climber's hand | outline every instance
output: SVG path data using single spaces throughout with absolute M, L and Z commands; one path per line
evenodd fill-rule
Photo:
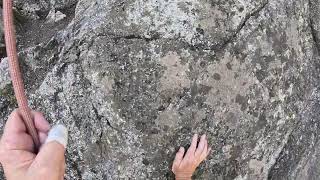
M 67 131 L 65 127 L 61 125 L 52 128 L 49 133 L 50 126 L 41 113 L 33 111 L 32 113 L 34 117 L 34 123 L 37 130 L 42 145 L 38 154 L 34 154 L 34 144 L 31 136 L 27 132 L 27 130 L 18 110 L 14 110 L 11 114 L 5 126 L 3 134 L 0 143 L 0 161 L 3 167 L 5 175 L 8 180 L 32 180 L 36 179 L 55 180 L 60 180 L 64 178 L 65 164 L 65 159 L 64 154 L 67 141 Z
M 208 148 L 208 143 L 206 137 L 206 135 L 202 135 L 198 144 L 198 136 L 199 135 L 195 134 L 192 139 L 192 142 L 185 155 L 185 149 L 181 146 L 175 157 L 172 168 L 173 173 L 174 173 L 177 180 L 190 180 L 192 176 L 193 173 L 202 161 L 206 159 L 206 158 L 210 152 L 211 148 Z

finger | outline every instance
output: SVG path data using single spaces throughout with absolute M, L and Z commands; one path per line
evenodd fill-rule
M 7 150 L 20 150 L 24 151 L 33 152 L 34 148 L 34 145 L 32 137 L 29 134 L 25 133 L 14 133 L 5 137 L 3 137 L 2 142 L 3 147 Z
M 198 138 L 198 134 L 195 134 L 192 139 L 192 142 L 187 152 L 186 156 L 194 155 L 196 149 Z
M 204 156 L 203 160 L 207 159 L 207 158 L 211 151 L 211 148 L 208 148 L 208 149 L 205 156 Z
M 64 180 L 65 168 L 66 168 L 65 157 L 64 159 L 61 163 L 59 173 L 60 171 L 60 180 Z
M 23 150 L 27 151 L 32 152 L 34 144 L 30 135 L 28 133 L 27 135 L 27 130 L 25 125 L 19 112 L 17 108 L 16 110 L 15 110 L 11 113 L 5 126 L 4 131 L 2 138 L 2 146 L 8 150 Z
M 62 163 L 61 169 L 62 167 L 61 172 L 61 180 L 64 180 L 64 176 L 66 167 L 65 159 Z
M 60 176 L 60 180 L 64 180 L 65 168 L 65 164 L 64 167 Z
M 179 167 L 180 164 L 183 158 L 185 151 L 186 150 L 182 147 L 181 146 L 178 152 L 177 151 L 175 158 L 173 162 L 172 171 L 173 171 L 178 167 Z
M 202 152 L 200 158 L 201 162 L 206 159 L 209 154 L 209 153 L 211 149 L 210 147 L 208 150 L 208 144 L 206 143 L 204 151 Z
M 207 152 L 207 157 L 211 152 L 212 148 L 209 148 Z
M 205 146 L 206 140 L 206 135 L 205 134 L 201 136 L 200 141 L 196 150 L 195 155 L 197 157 L 199 157 L 203 151 Z
M 51 169 L 55 172 L 59 173 L 63 167 L 65 160 L 64 154 L 66 146 L 67 146 L 67 137 L 68 133 L 66 127 L 62 125 L 57 125 L 50 130 L 48 137 L 45 143 L 40 150 L 36 158 L 37 165 L 48 167 L 46 168 Z
M 35 159 L 34 164 L 35 168 L 44 168 L 44 174 L 48 174 L 52 179 L 56 179 L 60 178 L 61 174 L 62 165 L 65 160 L 64 154 L 65 150 L 64 146 L 59 143 L 60 142 L 54 141 L 50 141 L 52 142 L 46 143 L 44 144 L 37 155 Z
M 38 131 L 44 132 L 48 132 L 50 129 L 50 125 L 41 112 L 36 111 L 32 111 L 32 112 L 34 119 L 35 126 Z
M 48 134 L 46 133 L 40 132 L 38 133 L 39 139 L 41 144 L 44 144 L 47 138 Z
M 18 133 L 25 132 L 27 131 L 26 127 L 18 110 L 19 109 L 15 109 L 10 115 L 7 121 L 4 129 L 4 133 L 3 136 L 10 135 Z
M 24 152 L 17 150 L 14 150 L 10 151 L 0 151 L 0 158 L 3 169 L 10 169 L 14 168 L 16 169 L 18 167 L 17 162 L 21 162 L 19 168 L 27 166 L 32 163 L 36 155 L 34 153 L 25 151 Z M 16 170 L 12 171 L 15 172 Z M 9 176 L 8 179 L 10 179 Z

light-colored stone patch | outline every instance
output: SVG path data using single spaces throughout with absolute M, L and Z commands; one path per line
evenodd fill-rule
M 262 0 L 257 1 L 253 0 L 246 1 L 242 0 L 237 0 L 231 5 L 227 3 L 216 3 L 205 0 L 188 0 L 184 1 L 170 0 L 163 1 L 155 0 L 137 0 L 131 5 L 127 11 L 127 20 L 125 23 L 126 26 L 135 26 L 142 27 L 138 29 L 144 28 L 143 33 L 147 38 L 151 32 L 159 32 L 163 38 L 181 38 L 192 44 L 199 40 L 198 37 L 202 41 L 204 36 L 197 31 L 197 28 L 203 28 L 206 36 L 211 36 L 215 38 L 226 35 L 223 33 L 230 31 L 235 31 L 238 27 L 245 19 L 247 15 L 261 6 Z
M 202 121 L 200 120 L 203 120 L 206 116 L 206 111 L 203 109 L 199 109 L 201 110 L 196 111 L 196 113 L 194 117 L 194 123 L 198 123 Z M 197 108 L 195 107 L 194 107 L 195 109 Z
M 176 36 L 184 37 L 189 43 L 196 33 L 197 21 L 197 16 L 194 10 L 198 4 L 198 2 L 193 0 L 187 0 L 182 2 L 174 0 L 161 1 L 157 0 L 136 0 L 132 5 L 128 11 L 128 15 L 126 25 L 131 26 L 132 24 L 141 26 L 146 26 L 146 31 L 155 31 L 162 34 L 163 38 L 172 38 Z
M 221 12 L 217 6 L 212 7 L 209 3 L 205 3 L 201 6 L 205 9 L 199 19 L 200 20 L 199 23 L 201 26 L 205 31 L 211 31 L 211 30 L 219 28 L 219 30 L 224 31 L 228 30 L 226 28 L 226 27 L 218 23 L 218 19 L 224 19 L 225 17 L 225 16 L 222 11 Z
M 253 172 L 254 175 L 259 175 L 264 166 L 264 162 L 254 159 L 251 159 L 249 162 L 249 167 Z
M 66 15 L 59 11 L 55 11 L 55 9 L 52 9 L 49 13 L 46 18 L 47 19 L 47 23 L 55 23 L 60 21 L 66 17 Z
M 242 175 L 237 176 L 234 180 L 248 180 L 248 175 L 247 174 L 245 175 L 244 176 Z
M 110 77 L 101 75 L 103 73 L 97 72 L 91 72 L 93 73 L 89 75 L 91 76 L 88 76 L 90 81 L 97 87 L 101 88 L 106 94 L 108 94 L 112 92 L 112 87 L 114 83 L 114 80 L 109 78 Z
M 260 171 L 259 170 L 260 178 L 264 178 L 267 179 L 269 170 L 271 169 L 276 162 L 285 145 L 287 144 L 289 137 L 292 132 L 292 128 L 290 128 L 286 134 L 282 137 L 274 137 L 271 142 L 270 139 L 272 137 L 265 137 L 261 138 L 258 140 L 256 145 L 252 152 L 250 153 L 250 157 L 259 157 L 259 154 L 262 154 L 263 151 L 263 159 L 259 162 L 257 163 L 258 165 L 262 165 L 263 163 L 263 169 L 264 170 Z M 256 163 L 254 160 L 251 165 L 253 168 Z M 280 142 L 280 144 L 274 145 L 273 143 L 276 142 Z M 249 169 L 254 169 L 250 167 L 250 161 L 249 164 Z M 270 136 L 274 135 L 272 134 L 272 132 Z
M 231 158 L 231 154 L 230 154 L 232 146 L 230 145 L 226 145 L 222 147 L 222 150 L 224 154 L 227 159 Z
M 235 15 L 231 17 L 231 23 L 230 25 L 235 29 L 245 19 L 246 15 L 254 11 L 260 7 L 264 2 L 264 0 L 236 0 L 235 2 L 235 6 L 231 7 L 230 10 L 230 11 L 235 13 Z M 240 12 L 240 8 L 243 8 L 242 12 L 241 10 Z
M 286 35 L 288 39 L 287 38 L 288 45 L 294 49 L 297 54 L 299 54 L 303 53 L 301 48 L 299 36 L 299 26 L 296 20 L 294 19 L 290 19 L 288 27 L 286 31 Z M 290 54 L 289 52 L 288 54 Z M 300 57 L 299 55 L 298 57 Z
M 224 57 L 220 62 L 216 64 L 212 64 L 207 67 L 207 71 L 204 71 L 201 76 L 196 83 L 208 86 L 212 88 L 208 97 L 205 103 L 215 106 L 221 103 L 225 103 L 230 104 L 236 96 L 237 94 L 244 95 L 250 86 L 257 81 L 255 77 L 249 72 L 245 71 L 245 66 L 241 65 L 240 62 L 227 52 Z M 233 70 L 229 70 L 226 65 L 226 64 L 231 62 Z M 219 75 L 220 79 L 214 78 Z
M 164 57 L 160 59 L 160 64 L 164 66 L 166 69 L 164 73 L 164 74 L 160 80 L 161 86 L 161 90 L 170 90 L 179 89 L 190 86 L 190 81 L 187 75 L 188 70 L 188 63 L 184 64 L 181 63 L 181 60 L 179 55 L 175 52 L 168 52 Z
M 170 128 L 173 128 L 178 127 L 178 124 L 180 120 L 180 116 L 177 111 L 177 110 L 173 108 L 171 106 L 168 108 L 163 112 L 161 112 L 156 122 L 157 122 L 158 125 L 163 127 L 166 126 Z
M 3 89 L 6 85 L 10 84 L 11 80 L 10 81 L 9 69 L 8 58 L 3 58 L 5 59 L 0 60 L 1 61 L 0 64 L 0 89 Z

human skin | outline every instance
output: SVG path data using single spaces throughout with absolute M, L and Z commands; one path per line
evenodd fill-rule
M 178 152 L 177 152 L 172 166 L 172 170 L 175 175 L 176 180 L 191 180 L 191 178 L 194 172 L 203 160 L 204 161 L 209 154 L 211 150 L 212 149 L 208 147 L 208 142 L 206 136 L 207 135 L 202 135 L 198 144 L 198 136 L 199 135 L 195 134 L 192 139 L 191 145 L 185 154 L 185 148 L 181 147 L 180 148 Z
M 35 126 L 38 132 L 38 135 L 42 145 L 38 154 L 34 153 L 34 144 L 31 136 L 27 133 L 27 129 L 18 110 L 14 110 L 10 115 L 4 129 L 4 132 L 0 141 L 0 161 L 3 167 L 5 175 L 8 180 L 33 180 L 37 179 L 56 180 L 63 180 L 65 169 L 65 158 L 64 154 L 65 150 L 64 146 L 56 141 L 52 141 L 48 143 L 45 143 L 50 127 L 49 123 L 48 123 L 40 112 L 32 111 Z
M 64 153 L 66 144 L 64 145 L 55 141 L 45 143 L 50 127 L 49 123 L 48 123 L 40 112 L 32 111 L 34 118 L 34 123 L 37 130 L 42 145 L 38 154 L 35 154 L 34 149 L 34 144 L 31 136 L 27 133 L 27 129 L 18 110 L 14 110 L 10 115 L 4 129 L 4 132 L 0 141 L 0 162 L 4 168 L 5 175 L 8 180 L 22 180 L 20 179 L 29 180 L 37 179 L 56 180 L 61 180 L 64 178 L 65 168 L 65 158 Z M 194 134 L 191 144 L 186 153 L 183 147 L 180 148 L 175 157 L 172 168 L 177 180 L 190 180 L 194 172 L 203 160 L 205 160 L 210 152 L 211 148 L 208 148 L 208 143 L 206 135 L 202 135 L 198 144 L 198 135 Z

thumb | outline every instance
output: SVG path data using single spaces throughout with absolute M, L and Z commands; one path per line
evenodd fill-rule
M 48 138 L 47 138 L 45 143 L 41 148 L 39 152 L 36 157 L 36 161 L 41 165 L 50 169 L 53 171 L 59 172 L 64 171 L 64 167 L 65 159 L 64 154 L 66 146 L 67 146 L 68 134 L 67 128 L 63 125 L 56 125 L 49 131 Z

